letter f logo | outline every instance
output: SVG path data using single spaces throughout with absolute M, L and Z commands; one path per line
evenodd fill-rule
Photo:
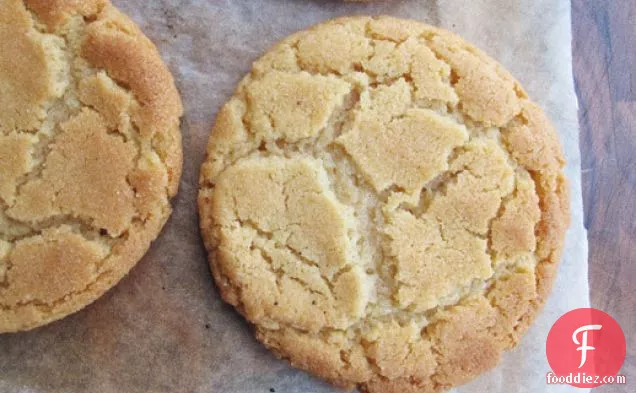
M 602 325 L 587 325 L 581 327 L 574 331 L 572 338 L 574 343 L 581 346 L 577 348 L 577 351 L 581 351 L 582 355 L 581 358 L 581 362 L 578 368 L 581 368 L 586 362 L 587 352 L 591 350 L 595 350 L 595 348 L 587 345 L 588 341 L 588 331 L 593 330 L 601 330 Z M 582 331 L 582 342 L 579 342 L 577 337 Z

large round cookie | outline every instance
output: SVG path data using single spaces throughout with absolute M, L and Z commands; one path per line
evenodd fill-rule
M 286 38 L 256 62 L 216 120 L 201 173 L 199 203 L 202 232 L 216 282 L 224 299 L 236 307 L 255 327 L 257 337 L 275 353 L 299 367 L 343 387 L 357 387 L 366 392 L 435 392 L 459 385 L 497 365 L 501 352 L 516 345 L 546 300 L 555 276 L 568 220 L 568 188 L 562 172 L 564 161 L 556 134 L 542 110 L 532 103 L 517 82 L 494 61 L 453 34 L 417 22 L 387 18 L 358 17 L 333 20 Z
M 182 165 L 181 137 L 179 127 L 182 105 L 171 76 L 154 46 L 129 19 L 118 11 L 106 0 L 3 0 L 0 12 L 0 333 L 29 329 L 63 317 L 86 306 L 119 281 L 145 253 L 171 213 L 170 199 L 177 191 Z

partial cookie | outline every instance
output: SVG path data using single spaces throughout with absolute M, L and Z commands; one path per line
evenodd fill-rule
M 82 308 L 95 300 L 120 280 L 144 254 L 171 214 L 170 200 L 177 192 L 182 166 L 180 123 L 182 105 L 172 78 L 154 46 L 131 20 L 117 10 L 106 0 L 6 0 L 0 8 L 0 189 L 0 333 L 31 329 L 61 318 Z
M 218 115 L 201 172 L 199 202 L 201 228 L 215 279 L 222 296 L 253 324 L 258 338 L 280 357 L 339 386 L 370 392 L 436 392 L 462 384 L 497 365 L 502 351 L 515 346 L 546 300 L 555 276 L 569 219 L 567 186 L 563 173 L 564 161 L 557 135 L 543 111 L 530 101 L 522 88 L 500 65 L 453 34 L 418 22 L 388 18 L 353 17 L 329 21 L 285 39 L 258 60 Z

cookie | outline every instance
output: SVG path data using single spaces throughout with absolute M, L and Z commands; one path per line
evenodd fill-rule
M 497 365 L 501 352 L 516 345 L 543 305 L 554 280 L 569 219 L 568 187 L 563 174 L 564 160 L 556 133 L 543 111 L 530 100 L 520 85 L 498 63 L 451 33 L 418 22 L 391 18 L 352 17 L 329 21 L 286 38 L 259 59 L 217 116 L 201 171 L 199 198 L 200 224 L 215 281 L 222 296 L 253 324 L 257 337 L 279 357 L 338 386 L 370 392 L 436 392 L 462 384 Z
M 61 318 L 88 305 L 117 283 L 140 260 L 171 214 L 170 199 L 176 194 L 182 167 L 180 120 L 182 105 L 172 77 L 155 47 L 129 18 L 123 15 L 106 0 L 6 0 L 0 8 L 0 163 L 0 333 L 31 329 Z

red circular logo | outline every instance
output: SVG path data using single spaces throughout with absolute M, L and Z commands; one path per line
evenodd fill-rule
M 626 343 L 624 334 L 620 326 L 611 316 L 604 312 L 593 308 L 581 308 L 569 312 L 564 315 L 554 324 L 549 333 L 546 345 L 546 355 L 558 383 L 566 383 L 575 387 L 588 388 L 599 386 L 611 382 L 621 369 L 626 356 Z

